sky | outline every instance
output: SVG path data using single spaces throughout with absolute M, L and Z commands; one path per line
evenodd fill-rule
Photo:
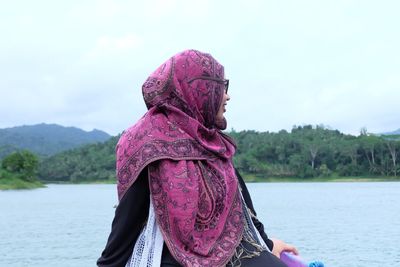
M 373 133 L 393 131 L 400 128 L 400 66 L 399 1 L 306 0 L 300 1 L 238 0 L 151 0 L 143 1 L 129 0 L 78 0 L 62 1 L 42 0 L 28 1 L 0 1 L 0 128 L 47 123 L 78 127 L 85 130 L 100 129 L 114 136 L 134 124 L 146 111 L 140 88 L 151 72 L 173 55 L 186 49 L 195 49 L 210 53 L 225 66 L 226 77 L 230 79 L 230 98 L 225 115 L 228 121 L 228 129 L 277 132 L 282 129 L 290 130 L 294 125 L 321 124 L 345 133 L 358 134 L 362 127 Z

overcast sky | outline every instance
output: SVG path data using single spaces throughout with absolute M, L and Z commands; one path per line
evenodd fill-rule
M 249 1 L 211 1 L 168 0 L 148 1 L 120 0 L 116 1 L 88 0 L 66 1 L 42 0 L 28 1 L 0 1 L 0 128 L 41 123 L 55 123 L 67 126 L 75 126 L 86 130 L 99 129 L 115 135 L 136 122 L 146 110 L 141 94 L 141 85 L 152 71 L 172 55 L 185 49 L 192 48 L 210 53 L 225 66 L 227 76 L 230 80 L 230 101 L 227 108 L 228 129 L 268 131 L 290 130 L 293 125 L 323 124 L 346 133 L 357 134 L 362 126 L 370 132 L 384 132 L 400 129 L 400 1 L 303 0 Z

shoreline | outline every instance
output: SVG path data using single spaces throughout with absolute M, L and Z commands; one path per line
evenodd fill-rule
M 12 177 L 14 178 L 0 179 L 0 191 L 13 190 L 30 190 L 39 188 L 43 188 L 47 187 L 46 184 L 40 181 L 27 181 L 17 178 Z
M 284 177 L 280 178 L 274 177 L 267 178 L 253 177 L 252 176 L 248 177 L 247 175 L 242 175 L 245 181 L 249 183 L 258 183 L 262 182 L 275 183 L 283 182 L 296 183 L 319 182 L 400 182 L 400 177 L 339 177 L 323 178 L 319 177 L 313 178 L 302 178 Z M 45 184 L 105 184 L 116 184 L 116 180 L 111 180 L 103 181 L 98 181 L 73 182 L 42 181 Z
M 309 182 L 330 182 L 334 183 L 339 182 L 400 182 L 400 177 L 368 177 L 362 176 L 358 177 L 352 176 L 346 177 L 348 176 L 338 177 L 318 177 L 308 178 L 286 177 L 271 177 L 265 178 L 259 177 L 252 175 L 243 174 L 242 176 L 246 182 L 252 182 L 256 183 L 261 182 L 273 182 L 271 183 L 280 182 L 306 183 Z
M 313 178 L 302 178 L 284 177 L 280 178 L 274 177 L 265 178 L 257 177 L 253 175 L 248 175 L 244 174 L 243 177 L 246 183 L 328 183 L 326 182 L 334 183 L 338 183 L 342 182 L 346 183 L 367 182 L 400 182 L 400 177 L 337 177 L 323 178 L 319 177 Z M 39 188 L 45 188 L 48 184 L 65 185 L 74 185 L 107 184 L 116 184 L 116 180 L 84 181 L 75 182 L 59 181 L 38 181 L 30 182 L 17 178 L 10 178 L 6 179 L 0 180 L 0 191 L 11 190 L 29 190 Z

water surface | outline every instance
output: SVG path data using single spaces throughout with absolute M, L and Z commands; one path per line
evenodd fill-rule
M 280 238 L 297 246 L 303 257 L 310 260 L 319 259 L 325 262 L 327 267 L 341 267 L 400 266 L 400 250 L 398 249 L 400 241 L 400 183 L 390 182 L 374 183 L 264 183 L 248 184 L 259 219 L 264 223 L 268 235 Z M 24 191 L 0 191 L 0 266 L 66 266 L 77 267 L 95 266 L 95 262 L 104 247 L 109 233 L 117 199 L 115 185 L 49 185 L 48 188 Z

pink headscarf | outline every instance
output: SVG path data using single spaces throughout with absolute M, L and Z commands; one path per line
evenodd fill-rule
M 219 79 L 224 79 L 224 69 L 211 55 L 193 50 L 187 50 L 172 57 L 151 74 L 142 87 L 144 99 L 149 111 L 135 124 L 123 133 L 117 145 L 117 164 L 118 194 L 121 199 L 143 169 L 148 167 L 150 190 L 158 224 L 163 234 L 163 238 L 174 258 L 184 266 L 225 266 L 232 256 L 241 240 L 243 230 L 242 211 L 238 183 L 232 163 L 235 147 L 234 142 L 219 129 L 227 126 L 216 123 L 216 115 L 222 102 L 224 86 L 218 82 L 206 79 L 194 79 L 203 76 Z

